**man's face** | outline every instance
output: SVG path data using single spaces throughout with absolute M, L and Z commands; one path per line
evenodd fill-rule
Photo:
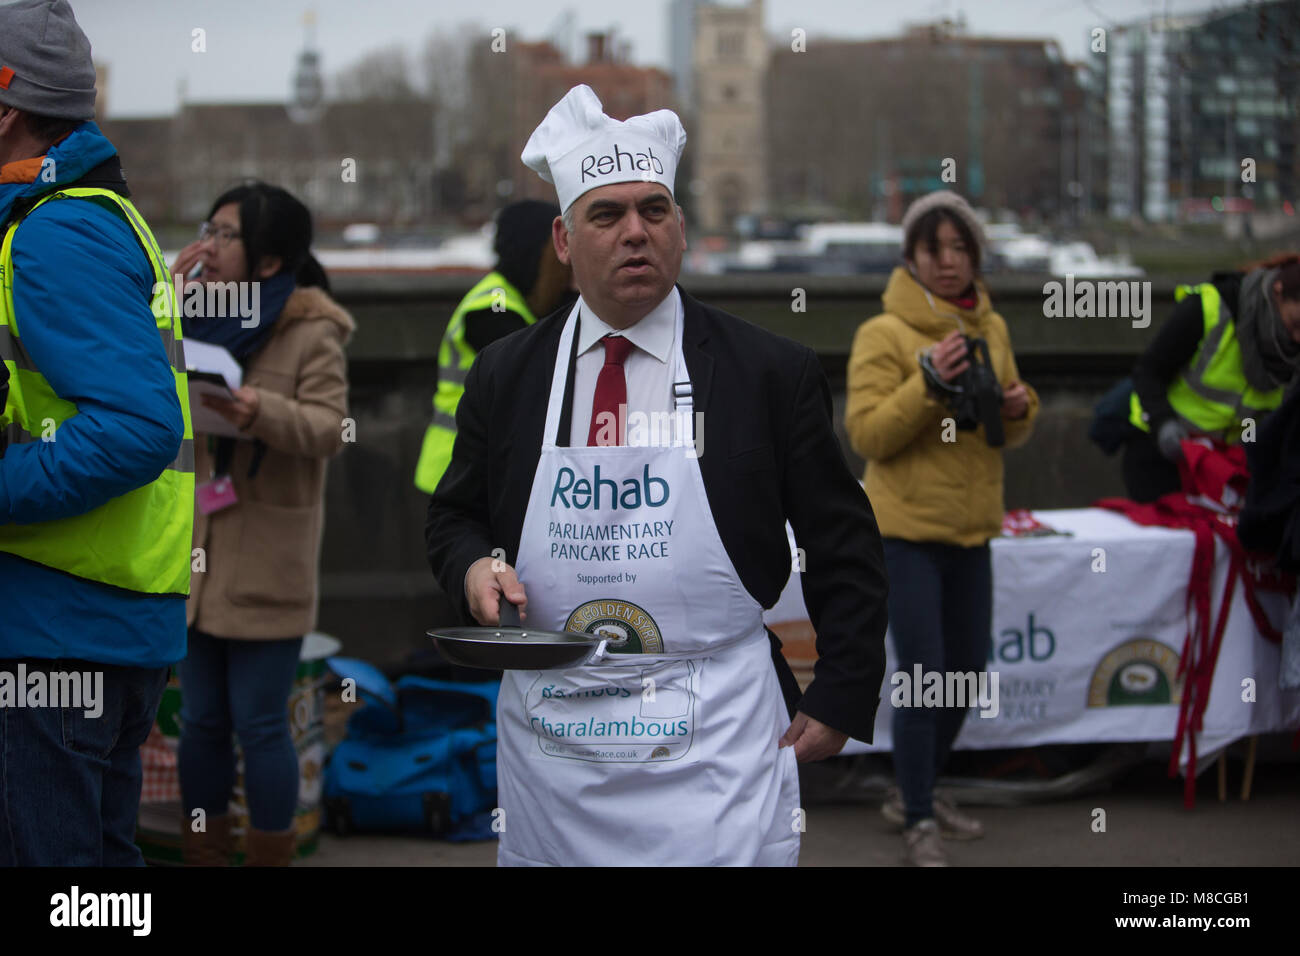
M 657 183 L 625 183 L 599 187 L 581 196 L 574 204 L 574 231 L 569 234 L 557 220 L 553 234 L 559 261 L 572 265 L 574 277 L 583 296 L 606 322 L 624 327 L 638 321 L 667 296 L 679 276 L 685 241 L 685 226 L 666 187 Z

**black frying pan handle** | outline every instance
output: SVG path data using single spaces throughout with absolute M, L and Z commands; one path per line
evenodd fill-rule
M 503 592 L 501 593 L 499 607 L 499 626 L 504 627 L 521 627 L 521 620 L 517 606 L 510 602 Z

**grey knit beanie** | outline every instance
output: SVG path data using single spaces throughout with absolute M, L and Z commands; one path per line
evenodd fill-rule
M 0 7 L 0 104 L 38 115 L 77 120 L 93 120 L 96 98 L 95 75 L 90 42 L 77 23 L 67 0 L 18 0 Z
M 920 197 L 911 203 L 903 217 L 901 224 L 904 236 L 904 247 L 911 228 L 923 215 L 937 209 L 942 209 L 951 213 L 966 224 L 982 250 L 987 249 L 987 241 L 980 223 L 974 211 L 964 198 L 951 190 L 939 190 Z

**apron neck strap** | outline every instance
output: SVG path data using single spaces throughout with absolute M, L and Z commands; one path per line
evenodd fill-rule
M 577 340 L 580 328 L 580 315 L 583 301 L 580 297 L 568 315 L 559 342 L 548 401 L 546 422 L 543 434 L 543 448 L 555 448 L 563 441 L 567 446 L 569 435 L 560 435 L 560 427 L 565 417 L 566 399 L 570 409 L 572 405 L 571 371 L 576 365 Z M 670 294 L 674 299 L 674 320 L 672 398 L 674 410 L 689 415 L 693 408 L 692 388 L 683 352 L 684 315 L 679 290 L 674 286 Z

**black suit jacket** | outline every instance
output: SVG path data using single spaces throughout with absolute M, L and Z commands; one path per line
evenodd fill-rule
M 683 353 L 692 383 L 695 412 L 702 413 L 703 437 L 699 462 L 709 504 L 723 544 L 747 591 L 766 609 L 776 602 L 793 566 L 784 521 L 789 520 L 806 560 L 800 583 L 818 641 L 814 680 L 797 705 L 802 712 L 855 738 L 870 742 L 884 674 L 887 583 L 881 539 L 869 501 L 846 463 L 833 429 L 831 395 L 826 377 L 813 350 L 701 303 L 684 293 Z M 468 566 L 499 548 L 513 566 L 542 442 L 547 403 L 562 327 L 570 310 L 567 306 L 530 327 L 491 344 L 476 357 L 456 414 L 458 432 L 450 465 L 430 501 L 426 537 L 432 570 L 466 621 L 470 618 L 463 585 Z M 787 699 L 799 693 L 783 657 L 773 654 Z M 557 443 L 568 444 L 570 398 Z

